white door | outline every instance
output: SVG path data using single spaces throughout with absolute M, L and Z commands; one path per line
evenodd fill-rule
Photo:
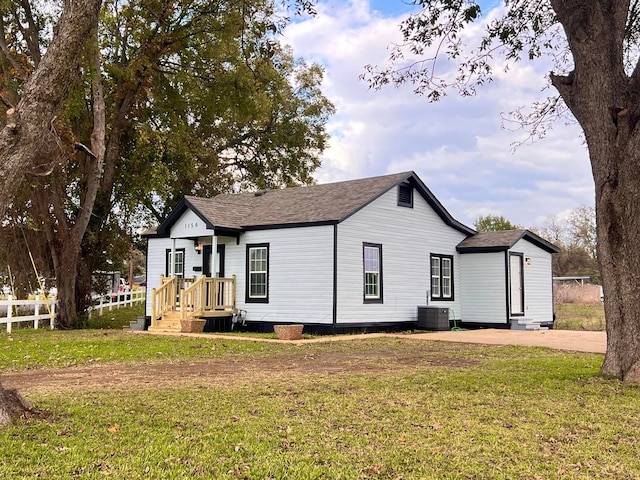
M 523 264 L 523 256 L 519 254 L 510 254 L 510 311 L 511 315 L 524 315 L 524 287 Z

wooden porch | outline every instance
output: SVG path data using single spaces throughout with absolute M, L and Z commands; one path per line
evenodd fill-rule
M 201 319 L 207 317 L 228 317 L 236 313 L 236 276 L 226 278 L 213 278 L 204 276 L 188 278 L 162 276 L 160 287 L 151 291 L 151 320 L 150 331 L 181 331 L 181 320 Z

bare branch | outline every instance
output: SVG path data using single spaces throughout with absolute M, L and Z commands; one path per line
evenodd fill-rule
M 99 158 L 86 146 L 80 142 L 74 142 L 74 146 L 76 149 L 85 153 L 91 157 L 95 159 Z

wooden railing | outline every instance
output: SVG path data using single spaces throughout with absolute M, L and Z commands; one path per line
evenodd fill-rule
M 182 318 L 196 317 L 219 312 L 231 312 L 235 311 L 235 301 L 236 289 L 235 282 L 236 278 L 234 274 L 231 278 L 210 278 L 203 276 L 196 280 L 188 287 L 181 291 L 180 296 L 180 309 Z
M 176 301 L 178 278 L 177 276 L 169 277 L 161 276 L 160 286 L 156 289 L 152 289 L 151 296 L 151 322 L 152 326 L 156 326 L 157 319 L 161 317 L 163 313 L 176 310 Z

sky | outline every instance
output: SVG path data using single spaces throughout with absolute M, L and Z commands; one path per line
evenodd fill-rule
M 322 156 L 322 165 L 314 175 L 319 184 L 414 170 L 454 218 L 470 226 L 479 215 L 502 215 L 522 227 L 541 226 L 554 214 L 563 219 L 575 207 L 594 204 L 594 188 L 586 148 L 578 126 L 561 121 L 556 123 L 544 139 L 524 144 L 514 151 L 513 144 L 527 138 L 525 133 L 502 128 L 501 114 L 544 98 L 548 66 L 524 62 L 498 74 L 493 82 L 478 89 L 476 96 L 461 98 L 452 93 L 438 103 L 429 103 L 425 98 L 415 95 L 410 84 L 400 88 L 388 86 L 378 91 L 370 90 L 367 83 L 359 78 L 367 64 L 384 66 L 389 54 L 389 45 L 400 40 L 398 25 L 412 9 L 401 0 L 320 0 L 315 17 L 298 19 L 285 30 L 283 41 L 292 46 L 295 55 L 324 66 L 326 72 L 321 91 L 335 104 L 337 112 L 327 124 L 331 139 Z

